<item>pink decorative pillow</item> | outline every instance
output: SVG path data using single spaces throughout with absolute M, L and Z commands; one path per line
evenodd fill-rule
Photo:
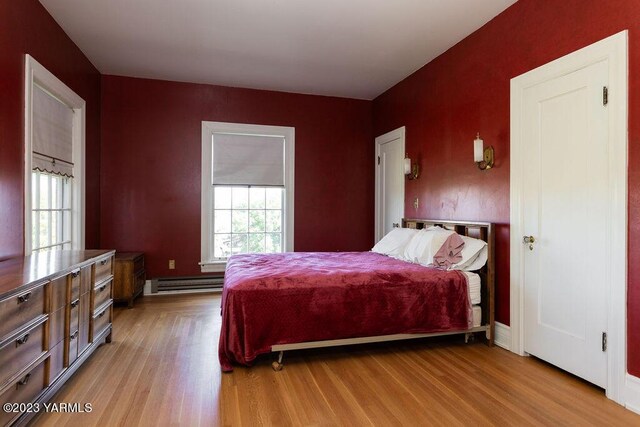
M 435 266 L 446 269 L 450 269 L 455 264 L 459 263 L 462 259 L 462 250 L 464 247 L 465 243 L 461 236 L 455 233 L 447 237 L 447 238 L 443 244 L 433 257 L 433 262 Z

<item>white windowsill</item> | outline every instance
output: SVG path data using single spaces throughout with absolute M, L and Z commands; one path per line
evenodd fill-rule
M 208 272 L 225 272 L 226 268 L 226 261 L 217 261 L 213 262 L 203 262 L 199 263 L 201 267 L 201 272 L 205 273 Z

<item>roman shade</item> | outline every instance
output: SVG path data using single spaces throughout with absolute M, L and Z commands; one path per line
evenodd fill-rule
M 41 171 L 71 177 L 73 176 L 73 117 L 74 113 L 72 109 L 34 83 L 32 97 L 32 112 L 33 116 L 32 127 L 32 169 Z
M 214 133 L 212 144 L 212 185 L 284 186 L 284 137 L 236 134 Z

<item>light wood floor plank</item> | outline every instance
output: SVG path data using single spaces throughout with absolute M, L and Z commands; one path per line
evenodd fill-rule
M 272 357 L 260 358 L 253 368 L 238 367 L 231 374 L 222 374 L 217 359 L 217 346 L 220 327 L 220 297 L 214 294 L 149 297 L 137 300 L 134 309 L 118 308 L 115 312 L 113 342 L 99 348 L 55 397 L 55 402 L 92 403 L 93 412 L 81 414 L 42 414 L 33 424 L 41 426 L 336 426 L 438 425 L 449 426 L 536 426 L 540 425 L 619 426 L 640 425 L 640 417 L 607 399 L 602 390 L 534 358 L 522 358 L 496 347 L 491 349 L 481 343 L 463 344 L 461 337 L 291 352 L 285 355 L 285 369 L 279 373 L 271 370 Z

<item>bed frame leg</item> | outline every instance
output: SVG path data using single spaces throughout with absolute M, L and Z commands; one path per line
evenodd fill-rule
M 273 370 L 276 371 L 281 371 L 283 367 L 282 358 L 283 360 L 284 351 L 280 351 L 278 355 L 278 360 L 273 362 L 272 365 Z
M 475 335 L 472 333 L 465 333 L 465 344 L 467 344 L 474 341 Z

